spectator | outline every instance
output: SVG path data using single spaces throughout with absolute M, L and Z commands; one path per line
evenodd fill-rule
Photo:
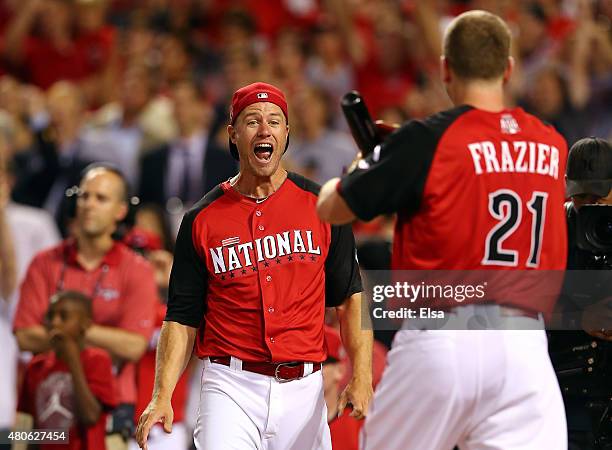
M 136 398 L 135 365 L 145 351 L 153 330 L 157 297 L 154 274 L 150 264 L 120 243 L 113 241 L 111 236 L 118 222 L 124 219 L 127 212 L 127 195 L 125 182 L 120 173 L 110 167 L 94 167 L 87 170 L 81 183 L 76 207 L 75 236 L 64 241 L 59 245 L 38 254 L 29 267 L 21 293 L 14 324 L 18 344 L 21 351 L 43 352 L 49 349 L 49 336 L 42 324 L 49 299 L 55 292 L 66 289 L 78 289 L 91 296 L 93 304 L 93 325 L 87 329 L 85 336 L 86 344 L 104 349 L 112 356 L 117 375 L 119 407 L 113 412 L 113 432 L 129 434 L 132 423 Z M 114 441 L 119 440 L 118 436 L 113 436 Z
M 168 91 L 173 89 L 175 85 L 192 75 L 192 61 L 185 42 L 177 36 L 170 34 L 166 34 L 159 37 L 159 66 L 160 88 L 164 91 Z
M 334 128 L 346 129 L 346 125 L 340 109 L 339 99 L 347 92 L 353 89 L 355 85 L 353 69 L 347 57 L 341 36 L 336 26 L 327 22 L 322 22 L 313 30 L 312 39 L 312 53 L 307 59 L 305 71 L 308 81 L 314 85 L 324 90 L 333 102 L 334 120 Z
M 2 364 L 0 364 L 0 430 L 10 429 L 14 424 L 17 399 L 17 346 L 12 331 L 12 320 L 18 296 L 19 286 L 25 275 L 27 267 L 34 255 L 44 248 L 54 245 L 59 239 L 59 234 L 51 217 L 45 211 L 17 204 L 10 201 L 9 194 L 13 181 L 9 156 L 14 145 L 15 134 L 11 117 L 7 115 L 0 115 L 0 339 L 3 351 Z
M 78 80 L 81 88 L 90 106 L 100 106 L 109 100 L 112 96 L 116 81 L 118 59 L 117 44 L 117 33 L 114 27 L 105 23 L 108 0 L 74 0 L 74 6 L 76 37 L 76 45 L 85 72 L 83 78 Z
M 45 326 L 48 333 L 51 350 L 36 356 L 32 359 L 26 369 L 20 397 L 19 410 L 33 416 L 35 429 L 57 429 L 66 430 L 68 434 L 65 444 L 40 444 L 39 450 L 105 450 L 106 420 L 107 414 L 116 404 L 116 395 L 111 360 L 108 354 L 101 349 L 85 347 L 85 334 L 92 321 L 92 306 L 90 298 L 77 291 L 64 291 L 52 296 L 45 318 Z
M 151 102 L 153 91 L 153 85 L 148 69 L 134 65 L 126 71 L 122 80 L 118 103 L 108 105 L 98 115 L 100 123 L 89 127 L 83 134 L 81 156 L 89 160 L 110 162 L 121 168 L 131 186 L 137 186 L 139 174 L 139 159 L 147 133 L 143 118 Z
M 161 241 L 161 249 L 172 252 L 174 248 L 174 237 L 171 232 L 170 224 L 165 215 L 163 208 L 156 204 L 152 203 L 145 203 L 139 205 L 135 215 L 135 227 L 149 232 L 159 237 Z
M 323 90 L 316 88 L 309 88 L 299 94 L 294 108 L 298 120 L 297 139 L 292 140 L 290 157 L 294 163 L 303 168 L 310 169 L 308 175 L 315 181 L 321 184 L 334 177 L 342 174 L 344 168 L 348 167 L 358 150 L 349 135 L 343 132 L 333 130 L 331 126 L 333 119 L 333 113 L 328 96 Z
M 42 94 L 38 92 L 34 93 L 34 88 L 21 85 L 16 79 L 8 75 L 5 75 L 0 78 L 0 111 L 8 115 L 13 123 L 11 153 L 15 152 L 19 152 L 32 146 L 33 138 L 32 133 L 27 122 L 29 102 L 34 101 L 33 97 L 41 98 Z M 7 156 L 11 159 L 13 154 Z
M 295 29 L 289 28 L 285 28 L 278 33 L 273 51 L 272 66 L 268 64 L 264 65 L 262 69 L 273 68 L 272 72 L 266 76 L 277 80 L 291 92 L 296 93 L 308 86 L 307 80 L 305 76 L 305 69 L 306 59 L 304 41 L 302 35 Z
M 213 139 L 209 137 L 210 107 L 199 95 L 193 83 L 184 80 L 172 90 L 172 100 L 174 108 L 174 115 L 179 131 L 179 137 L 169 144 L 160 147 L 146 154 L 143 158 L 141 164 L 140 197 L 143 202 L 153 202 L 165 206 L 170 213 L 182 212 L 183 205 L 192 205 L 214 186 L 235 174 L 236 166 L 228 151 L 218 147 Z
M 44 89 L 48 88 L 57 81 L 63 79 L 75 80 L 83 77 L 82 66 L 79 62 L 72 34 L 73 11 L 70 3 L 60 0 L 28 0 L 17 12 L 8 26 L 5 37 L 3 52 L 8 61 L 14 65 L 25 70 L 27 78 L 34 84 Z M 38 35 L 34 34 L 34 30 L 39 31 Z
M 402 12 L 396 2 L 385 0 L 374 2 L 364 2 L 354 6 L 347 0 L 329 0 L 330 10 L 336 17 L 343 40 L 355 68 L 357 86 L 367 102 L 373 114 L 377 115 L 379 110 L 389 106 L 397 105 L 398 99 L 405 98 L 414 84 L 415 76 L 408 51 L 410 47 L 402 17 Z
M 525 99 L 525 109 L 542 119 L 552 124 L 565 138 L 570 145 L 586 134 L 588 130 L 590 117 L 584 110 L 584 103 L 581 107 L 571 98 L 567 82 L 563 77 L 558 67 L 554 66 L 548 66 L 541 69 L 535 76 L 528 89 L 528 93 Z
M 78 0 L 76 9 L 72 3 L 64 0 L 27 0 L 23 6 L 18 9 L 6 32 L 3 49 L 4 57 L 17 68 L 25 70 L 27 79 L 45 90 L 61 79 L 82 82 L 86 93 L 95 102 L 109 80 L 106 76 L 113 71 L 113 63 L 112 51 L 115 39 L 114 30 L 103 25 L 104 11 L 104 1 L 98 0 Z
M 16 160 L 18 173 L 13 195 L 14 201 L 37 207 L 43 207 L 57 218 L 66 188 L 78 183 L 81 172 L 88 163 L 80 157 L 81 145 L 80 140 L 84 109 L 80 91 L 76 85 L 68 82 L 58 82 L 48 91 L 46 99 L 48 114 L 45 110 L 32 118 L 36 126 L 35 145 L 32 150 L 18 154 Z

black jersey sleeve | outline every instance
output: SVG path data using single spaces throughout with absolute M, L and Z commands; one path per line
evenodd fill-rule
M 173 321 L 196 328 L 200 326 L 204 317 L 207 288 L 207 271 L 205 262 L 195 249 L 192 234 L 193 223 L 199 211 L 195 210 L 185 214 L 180 227 L 175 247 L 173 264 L 170 279 L 167 310 L 165 321 Z
M 328 255 L 325 264 L 325 273 L 326 307 L 333 307 L 341 305 L 346 299 L 355 293 L 362 291 L 362 287 L 357 258 L 354 236 L 350 225 L 332 226 L 331 231 L 332 235 Z
M 456 118 L 471 108 L 466 105 L 436 114 L 422 121 L 416 120 L 408 122 L 392 134 L 365 159 L 360 168 L 343 177 L 338 188 L 339 192 L 355 215 L 361 220 L 370 220 L 379 214 L 388 214 L 402 210 L 411 213 L 416 212 L 420 206 L 426 182 L 438 143 L 443 133 Z

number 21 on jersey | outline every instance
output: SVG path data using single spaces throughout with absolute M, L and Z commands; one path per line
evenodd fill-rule
M 504 241 L 509 237 L 521 226 L 522 220 L 523 203 L 521 198 L 515 191 L 508 189 L 500 189 L 488 194 L 488 211 L 498 222 L 487 234 L 485 242 L 485 252 L 481 264 L 486 265 L 491 265 L 515 267 L 519 265 L 519 251 L 515 249 L 504 248 Z M 526 205 L 531 216 L 530 251 L 527 259 L 526 266 L 532 268 L 538 268 L 540 260 L 540 255 L 546 211 L 546 205 L 549 193 L 534 190 Z

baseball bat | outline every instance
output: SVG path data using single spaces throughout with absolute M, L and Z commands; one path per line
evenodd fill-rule
M 352 135 L 363 156 L 364 157 L 373 152 L 375 146 L 379 144 L 382 140 L 373 121 L 363 98 L 358 91 L 351 91 L 344 95 L 341 101 L 341 107 L 350 129 Z

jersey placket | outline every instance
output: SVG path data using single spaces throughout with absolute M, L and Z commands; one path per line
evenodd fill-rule
M 264 335 L 265 343 L 270 352 L 273 361 L 276 348 L 276 336 L 270 335 L 268 323 L 274 321 L 276 310 L 274 291 L 274 279 L 269 261 L 265 257 L 257 259 L 257 263 L 258 269 L 257 274 L 259 279 L 261 304 L 263 319 Z M 261 245 L 261 252 L 264 252 L 264 246 L 263 239 L 269 232 L 264 209 L 264 203 L 256 203 L 251 218 L 251 232 L 253 240 L 260 239 Z

